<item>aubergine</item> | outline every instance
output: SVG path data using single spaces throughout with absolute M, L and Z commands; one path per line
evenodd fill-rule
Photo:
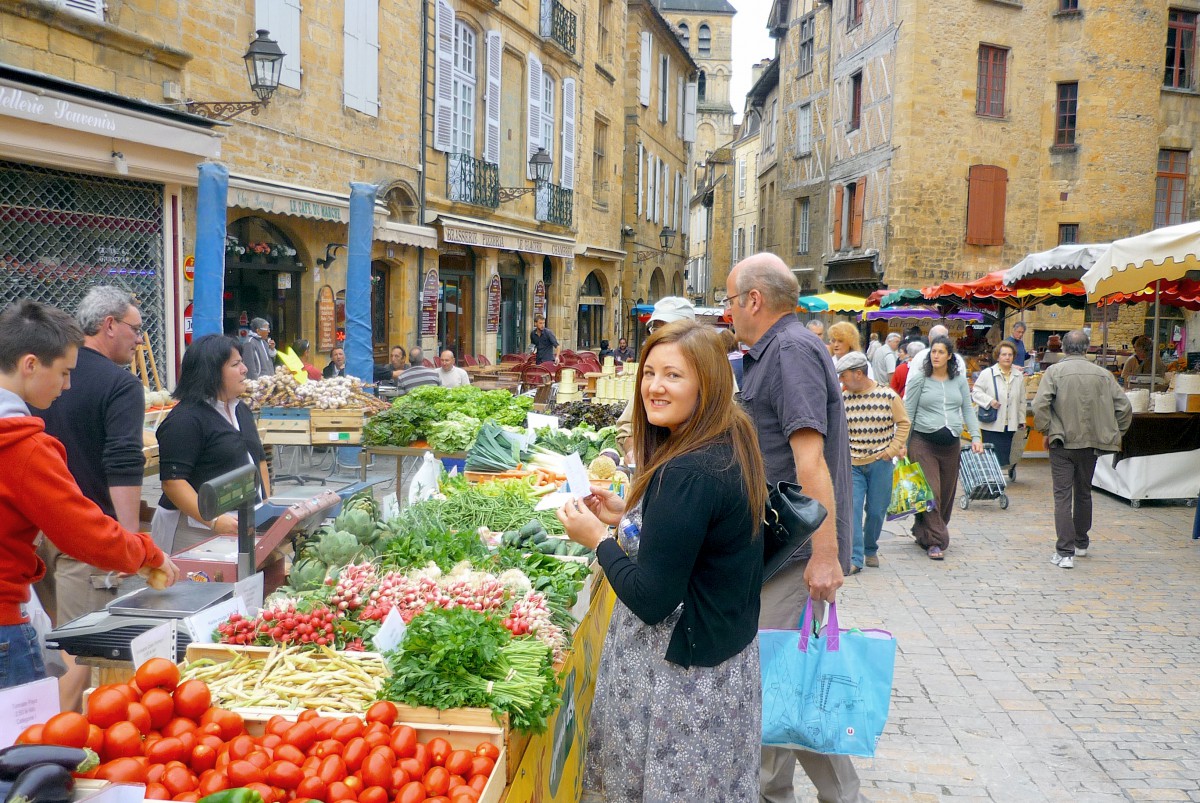
M 4 803 L 70 803 L 76 780 L 70 771 L 55 763 L 43 763 L 31 766 L 21 773 L 10 788 Z
M 71 772 L 84 773 L 99 765 L 99 758 L 95 752 L 87 748 L 74 748 L 52 745 L 21 744 L 0 749 L 0 780 L 13 781 L 27 768 L 40 764 L 54 764 Z

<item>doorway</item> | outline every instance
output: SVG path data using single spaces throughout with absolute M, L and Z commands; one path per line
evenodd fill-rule
M 459 359 L 465 354 L 475 354 L 474 320 L 475 316 L 475 259 L 472 251 L 467 249 L 457 253 L 442 253 L 439 259 L 438 339 L 440 350 L 451 349 Z
M 498 271 L 501 281 L 501 295 L 500 324 L 498 346 L 499 355 L 523 353 L 527 346 L 526 302 L 528 290 L 527 267 L 520 255 L 514 252 L 499 255 Z

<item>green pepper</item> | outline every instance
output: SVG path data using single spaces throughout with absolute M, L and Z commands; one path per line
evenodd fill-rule
M 214 793 L 201 799 L 198 803 L 264 803 L 263 799 L 257 791 L 245 788 L 239 788 L 237 789 L 229 789 Z

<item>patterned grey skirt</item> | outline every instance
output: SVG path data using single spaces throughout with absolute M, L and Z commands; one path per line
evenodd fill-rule
M 647 625 L 617 599 L 600 661 L 595 699 L 591 712 L 581 800 L 587 803 L 678 803 L 685 801 L 712 803 L 758 803 L 759 779 L 761 732 L 761 680 L 757 640 L 719 666 L 683 668 L 663 658 L 683 606 L 658 625 Z

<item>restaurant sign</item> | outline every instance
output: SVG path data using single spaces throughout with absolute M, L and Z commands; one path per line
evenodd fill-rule
M 335 344 L 336 317 L 335 312 L 335 299 L 333 290 L 331 286 L 325 285 L 318 290 L 317 301 L 317 343 L 316 348 L 318 352 L 327 353 L 331 351 Z
M 479 229 L 458 226 L 446 223 L 443 227 L 443 239 L 447 242 L 512 251 L 543 254 L 560 257 L 573 257 L 574 251 L 573 243 L 516 233 L 511 233 L 493 229 Z
M 497 333 L 499 329 L 502 287 L 499 274 L 493 273 L 489 282 L 487 302 L 487 312 L 486 333 L 491 334 Z
M 422 337 L 435 337 L 437 333 L 437 320 L 440 285 L 437 269 L 432 269 L 427 272 L 422 290 L 420 330 Z

